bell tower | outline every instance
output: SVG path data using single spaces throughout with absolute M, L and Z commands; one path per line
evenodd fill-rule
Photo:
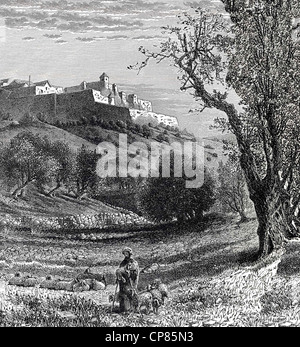
M 109 76 L 105 73 L 103 73 L 100 77 L 100 85 L 101 89 L 109 89 Z

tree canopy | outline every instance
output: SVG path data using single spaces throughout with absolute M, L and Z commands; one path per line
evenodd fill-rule
M 143 47 L 139 48 L 146 58 L 139 68 L 145 67 L 151 58 L 158 61 L 169 60 L 178 70 L 182 90 L 192 90 L 196 99 L 201 103 L 201 109 L 213 108 L 223 112 L 227 118 L 218 120 L 220 124 L 226 127 L 235 134 L 241 157 L 241 166 L 244 172 L 251 199 L 254 204 L 259 224 L 258 230 L 259 240 L 259 254 L 264 257 L 274 250 L 282 250 L 286 241 L 299 236 L 299 155 L 299 98 L 300 58 L 297 20 L 300 13 L 300 5 L 298 0 L 222 0 L 225 11 L 229 14 L 230 22 L 221 15 L 212 14 L 201 8 L 194 9 L 193 13 L 187 13 L 181 16 L 177 26 L 163 28 L 169 38 L 156 50 L 152 51 Z M 233 103 L 230 97 L 233 91 L 240 99 L 239 105 Z

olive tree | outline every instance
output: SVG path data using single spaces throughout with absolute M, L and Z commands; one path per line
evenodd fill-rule
M 223 123 L 235 135 L 240 153 L 241 166 L 244 172 L 251 200 L 253 201 L 258 221 L 259 255 L 263 258 L 275 250 L 281 253 L 287 240 L 299 237 L 299 204 L 300 200 L 299 187 L 299 129 L 300 65 L 299 44 L 296 31 L 300 5 L 298 0 L 222 0 L 225 10 L 229 15 L 230 21 L 226 20 L 220 15 L 213 14 L 201 9 L 196 9 L 194 13 L 181 16 L 177 26 L 164 28 L 169 38 L 153 51 L 141 47 L 140 50 L 146 58 L 139 68 L 145 67 L 151 58 L 160 61 L 169 60 L 178 70 L 183 90 L 191 90 L 201 105 L 201 110 L 207 108 L 216 109 L 224 113 L 225 119 Z M 229 97 L 233 91 L 238 95 L 240 101 L 238 106 Z
M 8 185 L 14 188 L 12 195 L 16 198 L 21 195 L 24 195 L 30 184 L 34 183 L 40 187 L 50 182 L 54 179 L 58 169 L 58 163 L 55 157 L 46 151 L 48 140 L 30 132 L 21 132 L 10 141 L 9 145 L 2 149 L 0 153 L 0 161 L 2 168 L 2 175 L 5 179 Z

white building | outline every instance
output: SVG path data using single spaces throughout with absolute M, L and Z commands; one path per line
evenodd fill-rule
M 53 86 L 47 79 L 46 81 L 36 82 L 38 83 L 33 83 L 33 87 L 35 87 L 35 94 L 37 95 L 56 94 L 62 94 L 64 91 L 63 87 L 61 87 Z
M 132 118 L 133 121 L 135 121 L 140 117 L 148 118 L 152 118 L 157 124 L 162 123 L 167 126 L 176 127 L 178 127 L 179 126 L 177 118 L 172 116 L 168 116 L 163 114 L 159 114 L 152 112 L 143 111 L 143 110 L 130 109 L 130 114 Z
M 98 103 L 110 104 L 109 103 L 109 99 L 108 97 L 104 97 L 101 93 L 102 92 L 93 89 L 92 91 L 93 93 L 94 101 Z

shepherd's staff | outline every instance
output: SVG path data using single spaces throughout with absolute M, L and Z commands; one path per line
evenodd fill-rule
M 119 282 L 117 279 L 115 291 L 112 304 L 111 309 L 111 313 L 113 312 L 115 304 L 115 301 L 116 297 L 119 284 Z

